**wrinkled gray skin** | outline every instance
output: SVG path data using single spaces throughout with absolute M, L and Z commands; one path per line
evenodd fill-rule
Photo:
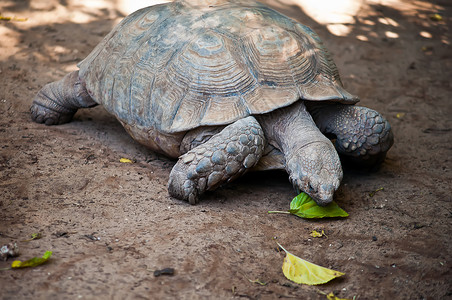
M 339 186 L 343 175 L 338 153 L 363 161 L 381 161 L 393 142 L 393 138 L 390 125 L 379 113 L 367 108 L 356 106 L 332 103 L 321 104 L 299 101 L 294 104 L 267 114 L 246 117 L 225 127 L 201 127 L 185 133 L 181 143 L 181 156 L 171 172 L 169 182 L 169 192 L 171 196 L 195 204 L 206 190 L 211 190 L 238 177 L 250 169 L 275 169 L 282 168 L 287 171 L 296 190 L 306 192 L 320 205 L 326 205 L 332 201 L 334 193 Z M 67 75 L 62 80 L 48 84 L 37 94 L 31 107 L 31 116 L 34 121 L 48 125 L 65 123 L 70 121 L 78 108 L 91 107 L 97 105 L 87 93 L 77 71 Z M 324 134 L 336 136 L 336 149 L 330 141 Z M 311 113 L 306 109 L 305 102 L 310 107 Z

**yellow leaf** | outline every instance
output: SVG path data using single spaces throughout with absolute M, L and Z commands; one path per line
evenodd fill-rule
M 120 161 L 122 163 L 133 163 L 133 161 L 129 159 L 125 158 L 121 158 Z
M 326 294 L 327 299 L 330 300 L 350 300 L 345 298 L 340 298 L 336 296 L 335 296 L 333 292 L 330 292 L 327 296 Z
M 431 20 L 434 21 L 442 21 L 443 19 L 443 18 L 440 14 L 436 13 L 435 14 L 431 14 L 430 17 Z
M 12 17 L 8 17 L 2 16 L 0 13 L 0 20 L 3 21 L 16 21 L 23 22 L 28 20 L 28 18 L 24 18 Z
M 299 284 L 303 284 L 314 285 L 323 284 L 337 277 L 345 275 L 344 273 L 326 268 L 316 265 L 300 258 L 290 253 L 278 244 L 286 253 L 282 268 L 284 275 L 290 280 L 294 282 Z
M 314 237 L 318 237 L 319 238 L 325 236 L 326 238 L 326 235 L 323 229 L 321 232 L 319 232 L 315 230 L 313 230 L 312 232 L 311 230 L 310 236 Z

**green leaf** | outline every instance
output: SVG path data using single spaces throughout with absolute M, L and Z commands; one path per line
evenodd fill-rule
M 326 268 L 317 265 L 309 262 L 296 256 L 292 254 L 286 250 L 279 244 L 278 244 L 286 253 L 282 268 L 285 277 L 294 282 L 299 284 L 303 284 L 314 285 L 323 284 L 335 278 L 345 275 L 344 273 Z
M 309 203 L 312 198 L 307 194 L 303 192 L 302 192 L 291 201 L 290 205 L 290 209 L 297 209 L 301 207 L 303 205 Z
M 347 217 L 348 213 L 341 209 L 334 201 L 324 207 L 318 206 L 316 202 L 306 193 L 302 192 L 302 193 L 295 197 L 292 201 L 290 205 L 289 213 L 296 215 L 302 218 L 313 218 L 336 217 Z
M 46 251 L 44 255 L 41 257 L 35 257 L 26 261 L 22 261 L 24 262 L 18 260 L 14 261 L 13 262 L 11 266 L 13 268 L 17 268 L 34 267 L 38 266 L 44 263 L 51 257 L 52 253 L 52 251 Z

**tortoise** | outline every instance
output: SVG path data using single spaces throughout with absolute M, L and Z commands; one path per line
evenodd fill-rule
M 331 56 L 316 33 L 309 28 L 258 2 L 246 0 L 198 0 L 194 1 L 176 1 L 144 8 L 125 17 L 78 66 L 79 70 L 70 73 L 60 80 L 46 85 L 35 96 L 31 109 L 32 120 L 49 125 L 69 122 L 78 109 L 102 104 L 108 112 L 114 115 L 133 138 L 153 150 L 178 159 L 169 176 L 168 189 L 170 196 L 195 204 L 206 190 L 212 190 L 237 178 L 249 170 L 285 169 L 296 190 L 306 192 L 321 206 L 331 202 L 343 176 L 339 154 L 359 162 L 381 162 L 392 145 L 393 137 L 390 124 L 376 111 L 355 105 L 360 99 L 345 90 Z

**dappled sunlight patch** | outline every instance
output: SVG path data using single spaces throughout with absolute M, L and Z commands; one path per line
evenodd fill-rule
M 347 36 L 352 31 L 352 27 L 341 24 L 330 24 L 332 25 L 327 25 L 327 28 L 331 34 L 338 36 Z
M 78 0 L 77 3 L 77 4 L 82 5 L 88 8 L 93 9 L 103 9 L 106 7 L 111 6 L 111 1 L 101 0 Z
M 432 34 L 426 31 L 421 31 L 419 34 L 420 36 L 424 38 L 431 39 L 433 37 Z
M 56 62 L 63 63 L 72 62 L 76 62 L 81 59 L 80 58 L 78 54 L 79 54 L 79 50 L 77 49 L 71 49 L 71 48 L 60 45 L 43 45 L 46 51 L 45 51 L 51 60 Z
M 163 3 L 172 2 L 169 0 L 136 0 L 132 1 L 124 0 L 118 0 L 117 2 L 118 10 L 125 15 L 127 15 L 137 10 L 145 7 L 159 4 Z
M 382 17 L 378 18 L 378 21 L 383 24 L 386 25 L 395 27 L 399 27 L 399 23 L 390 18 L 386 17 Z
M 277 6 L 298 6 L 303 13 L 317 23 L 322 25 L 327 28 L 330 33 L 336 36 L 347 36 L 351 35 L 360 41 L 367 42 L 374 39 L 400 39 L 402 32 L 405 28 L 401 28 L 401 17 L 416 17 L 420 25 L 426 28 L 445 23 L 442 14 L 442 6 L 420 1 L 386 0 L 370 0 L 366 1 L 354 0 L 337 1 L 329 0 L 321 0 L 317 1 L 305 0 L 269 0 L 264 2 Z M 431 39 L 434 35 L 427 31 L 423 31 L 419 34 L 425 38 Z M 445 37 L 440 37 L 443 44 L 449 45 L 449 39 Z M 388 13 L 382 11 L 378 8 L 388 8 Z M 382 26 L 383 30 L 377 30 L 377 26 Z M 426 13 L 419 13 L 422 9 Z
M 19 42 L 18 34 L 13 30 L 8 28 L 5 26 L 0 26 L 0 37 L 1 35 L 0 42 L 0 47 L 5 47 L 6 49 L 6 46 L 11 47 L 12 45 L 16 46 Z M 7 59 L 8 55 L 8 53 L 4 53 L 7 51 L 0 51 L 0 59 Z
M 29 5 L 30 9 L 25 16 L 20 15 L 21 20 L 26 20 L 26 22 L 20 22 L 22 28 L 32 27 L 38 25 L 61 23 L 63 19 L 72 23 L 85 24 L 98 20 L 100 17 L 105 18 L 117 18 L 118 16 L 117 11 L 111 1 L 105 0 L 81 0 L 79 1 L 70 1 L 73 7 L 69 8 L 70 5 L 59 4 L 48 1 L 30 1 Z M 4 13 L 9 15 L 8 9 L 2 12 Z
M 357 39 L 361 41 L 365 41 L 365 42 L 369 41 L 368 37 L 367 37 L 363 35 L 357 35 L 356 38 Z
M 362 23 L 369 26 L 373 26 L 377 24 L 373 21 L 368 19 L 365 19 L 361 21 Z
M 107 0 L 80 0 L 73 3 L 77 6 L 79 6 L 83 9 L 77 10 L 72 10 L 67 12 L 72 23 L 76 23 L 83 24 L 95 21 L 101 16 L 109 18 L 114 18 L 118 17 L 115 9 L 111 2 Z
M 389 38 L 393 39 L 398 38 L 399 38 L 399 34 L 391 31 L 386 31 L 385 34 L 386 37 Z
M 334 1 L 336 0 L 320 0 L 316 1 L 306 0 L 280 0 L 279 3 L 271 1 L 267 1 L 265 2 L 274 5 L 280 4 L 282 8 L 285 5 L 296 5 L 307 15 L 319 24 L 326 25 L 329 32 L 337 36 L 344 36 L 350 34 L 352 29 L 350 25 L 355 24 L 355 17 L 361 8 L 362 4 L 360 1 L 352 0 Z
M 317 1 L 305 0 L 293 0 L 292 2 L 297 5 L 310 17 L 320 24 L 327 25 L 327 29 L 333 34 L 337 36 L 344 36 L 349 34 L 352 29 L 350 25 L 356 24 L 354 16 L 356 16 L 361 8 L 363 2 L 352 0 L 345 0 L 341 1 L 329 0 L 321 0 Z
M 80 11 L 75 11 L 70 14 L 71 18 L 70 17 L 71 22 L 82 24 L 91 22 L 97 19 L 91 15 L 88 14 Z
M 406 12 L 411 11 L 415 11 L 416 9 L 423 8 L 431 9 L 432 8 L 432 4 L 428 2 L 416 1 L 393 0 L 367 0 L 367 3 L 370 5 L 385 6 L 390 7 L 397 10 L 402 10 Z

